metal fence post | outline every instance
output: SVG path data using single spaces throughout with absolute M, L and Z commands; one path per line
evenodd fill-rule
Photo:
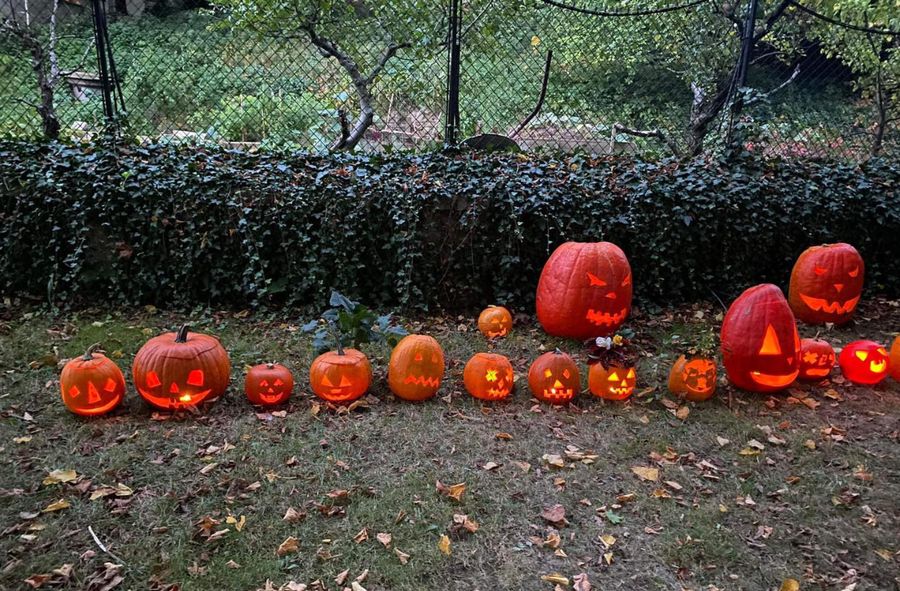
M 737 76 L 737 87 L 745 87 L 751 56 L 753 51 L 756 15 L 758 8 L 758 0 L 750 0 L 750 4 L 742 32 L 743 33 L 742 44 Z
M 456 145 L 460 122 L 459 109 L 460 65 L 460 0 L 450 0 L 449 10 L 448 51 L 447 94 L 447 101 L 445 117 L 445 145 Z

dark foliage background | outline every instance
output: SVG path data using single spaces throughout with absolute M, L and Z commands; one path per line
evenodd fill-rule
M 717 296 L 726 300 L 750 285 L 765 281 L 785 286 L 794 258 L 810 244 L 845 240 L 857 246 L 867 263 L 867 291 L 897 294 L 900 289 L 900 165 L 876 159 L 859 165 L 749 158 L 643 161 L 627 158 L 546 157 L 514 155 L 440 154 L 413 156 L 312 156 L 300 154 L 259 154 L 166 147 L 40 144 L 0 142 L 0 286 L 4 294 L 30 294 L 61 305 L 86 303 L 249 306 L 325 304 L 333 287 L 369 305 L 401 307 L 408 310 L 467 309 L 497 302 L 530 311 L 539 270 L 554 247 L 565 240 L 610 240 L 620 245 L 631 259 L 638 301 L 664 303 Z

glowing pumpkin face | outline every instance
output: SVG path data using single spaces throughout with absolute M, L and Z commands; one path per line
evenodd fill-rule
M 682 355 L 673 365 L 670 371 L 668 387 L 671 392 L 685 399 L 697 402 L 707 400 L 715 394 L 717 375 L 717 367 L 713 360 L 701 357 L 694 357 L 688 360 Z
M 793 315 L 780 289 L 773 284 L 763 284 L 748 289 L 732 303 L 723 321 L 721 332 L 721 345 L 724 364 L 729 380 L 738 387 L 749 391 L 770 392 L 781 390 L 793 383 L 799 374 L 800 341 Z
M 588 380 L 590 390 L 592 394 L 606 400 L 625 400 L 632 394 L 636 384 L 636 374 L 634 366 L 626 367 L 619 365 L 612 365 L 605 367 L 600 363 L 596 363 L 590 366 Z
M 890 375 L 895 380 L 900 381 L 900 335 L 893 340 L 890 352 Z
M 827 322 L 842 324 L 850 320 L 856 308 L 862 293 L 864 278 L 864 261 L 854 247 L 845 243 L 838 243 L 811 247 L 802 253 L 795 263 L 791 276 L 789 294 L 789 302 L 794 313 L 797 318 L 811 324 L 821 324 Z
M 854 383 L 864 385 L 874 385 L 880 383 L 890 374 L 890 361 L 887 350 L 881 345 L 872 341 L 860 340 L 849 343 L 841 352 L 839 358 L 839 364 L 844 377 Z
M 294 380 L 290 370 L 279 364 L 270 363 L 258 365 L 251 368 L 247 373 L 244 384 L 246 395 L 251 404 L 264 406 L 280 404 L 288 400 L 291 395 L 294 385 Z
M 445 369 L 444 354 L 438 342 L 433 337 L 422 335 L 408 335 L 397 344 L 391 354 L 388 371 L 388 382 L 390 390 L 399 398 L 410 401 L 422 401 L 433 397 L 439 389 Z
M 632 301 L 632 278 L 630 265 L 623 251 L 616 245 L 608 242 L 586 243 L 567 242 L 559 246 L 552 254 L 542 270 L 536 294 L 536 305 L 538 320 L 549 335 L 582 339 L 612 334 L 622 325 L 630 312 Z
M 489 339 L 507 336 L 513 325 L 511 313 L 505 307 L 499 306 L 490 306 L 481 312 L 478 319 L 478 327 L 481 333 Z
M 819 381 L 824 379 L 830 374 L 835 362 L 835 354 L 833 349 L 829 343 L 824 340 L 805 338 L 801 340 L 800 365 L 800 370 L 799 379 L 809 381 Z
M 570 356 L 557 350 L 553 352 L 545 353 L 537 358 L 530 367 L 528 376 L 529 386 L 535 398 L 553 404 L 565 404 L 571 401 L 580 390 L 581 385 L 578 367 Z
M 511 393 L 514 386 L 514 375 L 512 365 L 505 356 L 491 353 L 477 353 L 466 363 L 463 376 L 465 388 L 473 397 L 490 401 L 506 399 Z
M 63 402 L 70 411 L 81 416 L 94 416 L 104 414 L 116 407 L 124 399 L 125 389 L 124 377 L 118 366 L 111 360 L 96 351 L 99 345 L 92 345 L 83 356 L 70 360 L 64 367 L 60 377 L 61 391 Z
M 372 370 L 368 359 L 361 351 L 354 349 L 341 349 L 337 351 L 324 353 L 316 358 L 310 366 L 310 385 L 316 395 L 326 401 L 337 404 L 346 404 L 358 399 L 370 388 L 372 376 Z

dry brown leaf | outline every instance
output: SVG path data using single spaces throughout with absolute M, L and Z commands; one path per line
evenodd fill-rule
M 566 510 L 561 504 L 557 504 L 542 510 L 541 517 L 546 521 L 557 527 L 563 527 L 568 524 L 568 522 L 565 517 Z
M 402 565 L 406 565 L 410 559 L 410 555 L 403 552 L 395 547 L 394 551 Z
M 514 437 L 510 434 L 505 432 L 500 432 L 495 435 L 495 438 L 501 440 L 512 440 L 513 438 Z
M 574 576 L 573 579 L 573 587 L 574 591 L 591 591 L 592 587 L 589 581 L 587 573 L 581 573 Z
M 46 486 L 63 483 L 73 482 L 77 480 L 78 476 L 75 470 L 67 469 L 59 469 L 51 471 L 43 480 L 42 484 Z
M 462 514 L 454 514 L 453 519 L 453 527 L 456 529 L 460 529 L 468 531 L 470 533 L 475 533 L 479 528 L 478 523 L 473 520 L 469 519 L 468 515 Z
M 566 464 L 564 460 L 561 455 L 557 454 L 545 454 L 542 456 L 542 460 L 552 467 L 557 468 L 565 468 Z
M 451 485 L 445 485 L 440 481 L 436 481 L 436 487 L 437 491 L 442 494 L 459 502 L 466 489 L 466 483 L 459 483 Z
M 451 554 L 451 543 L 449 537 L 443 533 L 440 538 L 438 545 L 439 550 L 445 555 L 450 556 Z
M 289 523 L 296 523 L 303 520 L 308 514 L 304 511 L 299 511 L 293 507 L 288 507 L 284 516 L 283 520 Z
M 612 547 L 616 543 L 617 539 L 616 537 L 609 534 L 604 534 L 599 537 L 600 541 L 604 544 L 605 548 L 608 549 Z
M 386 547 L 390 545 L 392 541 L 392 534 L 385 532 L 381 532 L 376 534 L 376 539 Z
M 345 570 L 340 572 L 334 579 L 335 583 L 340 586 L 343 585 L 349 575 L 349 569 L 345 569 Z
M 657 481 L 659 477 L 659 471 L 656 467 L 634 466 L 631 469 L 632 472 L 638 476 L 641 480 L 648 481 Z
M 290 536 L 281 543 L 276 550 L 277 556 L 281 557 L 298 552 L 299 550 L 299 542 L 296 537 Z
M 675 411 L 675 415 L 677 419 L 683 420 L 687 419 L 690 413 L 690 407 L 686 405 L 680 407 Z
M 42 511 L 43 513 L 54 512 L 67 509 L 71 507 L 71 504 L 65 499 L 61 499 L 51 503 L 46 507 Z
M 551 574 L 540 576 L 541 580 L 547 582 L 567 586 L 569 586 L 569 579 L 566 577 L 558 573 L 551 573 Z
M 799 581 L 793 578 L 789 578 L 784 580 L 779 588 L 779 591 L 800 591 L 800 586 Z
M 358 544 L 368 540 L 369 538 L 368 532 L 368 528 L 364 528 L 354 536 L 353 541 Z

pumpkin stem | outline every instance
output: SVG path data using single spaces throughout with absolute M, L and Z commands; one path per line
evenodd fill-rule
M 82 358 L 83 361 L 89 361 L 93 359 L 93 353 L 99 350 L 101 346 L 99 342 L 91 345 L 87 348 Z
M 175 343 L 186 343 L 188 339 L 189 324 L 183 324 L 176 333 Z
M 560 348 L 557 347 L 554 352 L 557 355 L 562 355 L 563 353 Z
M 273 362 L 266 363 L 267 369 L 271 370 L 274 369 L 275 365 L 275 364 L 274 360 Z
M 345 355 L 345 354 L 341 341 L 340 337 L 337 337 L 336 342 L 337 340 L 337 354 L 342 356 Z

